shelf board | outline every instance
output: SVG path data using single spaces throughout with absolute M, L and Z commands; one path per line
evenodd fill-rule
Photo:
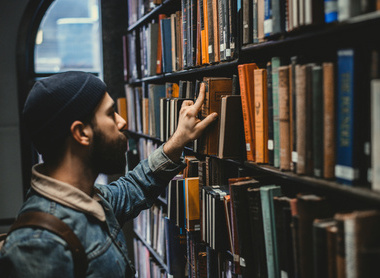
M 166 9 L 177 2 L 176 0 L 166 0 L 160 5 L 159 5 L 146 14 L 140 18 L 133 24 L 128 27 L 127 31 L 130 32 L 145 24 L 152 19 L 152 18 L 161 13 L 165 13 Z
M 164 268 L 167 273 L 169 273 L 169 270 L 166 264 L 160 255 L 148 244 L 138 232 L 134 230 L 134 232 L 137 237 L 144 245 L 149 251 L 159 264 Z
M 334 192 L 338 192 L 344 194 L 370 202 L 378 206 L 380 205 L 380 192 L 376 192 L 372 190 L 367 188 L 347 185 L 339 183 L 334 181 L 296 174 L 289 171 L 282 171 L 272 166 L 267 165 L 263 165 L 252 162 L 246 161 L 244 164 L 245 166 L 254 170 L 260 171 L 285 180 L 292 181 L 296 183 L 314 187 L 317 188 L 322 188 L 325 190 L 330 190 Z
M 220 71 L 225 70 L 231 68 L 237 68 L 238 63 L 239 64 L 237 59 L 230 61 L 221 62 L 217 64 L 206 65 L 199 67 L 190 68 L 190 69 L 181 70 L 169 73 L 159 74 L 161 75 L 150 76 L 139 79 L 133 80 L 127 83 L 132 85 L 139 84 L 143 82 L 152 82 L 156 81 L 160 82 L 172 79 L 177 79 L 183 77 L 181 76 L 192 77 L 198 75 L 208 74 L 206 73 L 212 72 L 212 75 L 219 74 L 220 76 Z

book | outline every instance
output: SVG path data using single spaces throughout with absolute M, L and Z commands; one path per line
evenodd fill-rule
M 348 185 L 354 185 L 359 183 L 366 184 L 369 164 L 368 147 L 370 139 L 370 129 L 365 127 L 362 123 L 370 121 L 369 110 L 365 107 L 369 107 L 369 84 L 368 75 L 369 67 L 365 66 L 368 60 L 367 51 L 363 50 L 346 49 L 338 50 L 338 60 L 337 69 L 338 73 L 337 110 L 337 141 L 336 158 L 335 175 L 338 181 Z
M 272 79 L 272 67 L 271 62 L 268 62 L 266 67 L 267 71 L 267 94 L 268 126 L 268 139 L 267 143 L 268 153 L 268 161 L 269 165 L 274 165 L 274 153 L 273 122 L 273 100 Z
M 290 97 L 289 86 L 289 66 L 281 66 L 278 68 L 279 80 L 279 128 L 280 150 L 280 170 L 290 170 L 291 158 L 290 136 L 291 132 L 290 127 L 290 110 L 289 101 Z
M 379 157 L 380 149 L 380 143 L 379 139 L 380 133 L 380 119 L 379 115 L 380 111 L 380 79 L 373 79 L 371 82 L 371 136 L 372 158 L 372 189 L 377 191 L 380 190 L 380 161 Z
M 281 65 L 281 59 L 278 57 L 274 57 L 271 59 L 272 71 L 272 85 L 273 113 L 273 130 L 274 152 L 274 166 L 276 167 L 280 167 L 280 141 L 279 118 L 279 73 L 278 69 Z
M 253 273 L 253 277 L 267 277 L 267 265 L 264 236 L 263 220 L 262 213 L 262 207 L 260 193 L 260 188 L 250 187 L 247 190 L 249 205 L 249 219 L 251 232 L 250 235 L 251 235 L 253 259 L 252 263 Z
M 151 84 L 148 85 L 149 95 L 149 108 L 150 114 L 149 112 L 150 133 L 149 133 L 151 136 L 159 138 L 160 136 L 160 100 L 161 98 L 165 98 L 166 94 L 165 85 Z
M 162 18 L 160 22 L 161 26 L 161 31 L 162 63 L 162 68 L 164 73 L 168 73 L 173 71 L 172 64 L 172 57 L 171 52 L 172 48 L 171 43 L 172 43 L 171 38 L 171 19 L 169 18 Z
M 264 234 L 266 255 L 267 261 L 268 277 L 273 278 L 280 277 L 279 255 L 278 252 L 277 239 L 275 221 L 274 208 L 273 197 L 281 195 L 281 187 L 274 185 L 269 185 L 267 186 L 263 186 L 260 188 L 260 192 L 262 204 L 262 211 Z
M 245 139 L 247 156 L 247 160 L 254 161 L 255 156 L 255 152 L 254 129 L 254 100 L 253 96 L 254 88 L 254 81 L 252 77 L 254 73 L 254 69 L 258 69 L 255 63 L 251 63 L 247 64 L 239 65 L 238 67 L 240 86 L 242 106 L 242 109 L 244 124 Z
M 296 141 L 297 141 L 297 165 L 296 174 L 306 174 L 306 117 L 297 117 L 296 125 L 297 133 Z M 296 108 L 297 106 L 296 113 L 298 115 L 306 115 L 306 79 L 305 75 L 306 73 L 306 69 L 304 65 L 296 65 L 296 97 L 297 101 Z
M 323 119 L 324 115 L 323 110 L 323 71 L 321 66 L 317 65 L 312 68 L 312 104 L 313 122 L 312 126 L 313 146 L 313 164 L 314 176 L 319 178 L 323 177 Z
M 199 178 L 197 177 L 194 177 L 190 178 L 185 178 L 185 199 L 186 209 L 185 207 L 186 213 L 186 229 L 189 231 L 196 231 L 200 230 L 200 210 L 199 203 L 200 205 L 199 196 Z
M 206 117 L 210 114 L 214 112 L 218 113 L 220 116 L 220 104 L 222 96 L 232 94 L 232 80 L 228 78 L 204 77 L 204 81 L 206 85 L 205 98 L 204 103 L 201 109 L 201 113 L 202 119 Z M 217 155 L 218 151 L 219 131 L 219 124 L 216 122 L 214 122 L 206 129 L 199 141 L 198 151 L 204 154 L 213 155 Z
M 128 123 L 127 108 L 127 102 L 125 97 L 122 97 L 117 99 L 117 110 L 119 115 Z
M 336 109 L 335 100 L 335 67 L 333 63 L 323 63 L 323 116 L 323 159 L 323 177 L 326 179 L 330 179 L 334 178 L 335 156 L 336 151 L 335 144 L 336 133 L 335 120 L 336 120 L 335 113 Z
M 268 137 L 268 125 L 267 92 L 267 76 L 266 69 L 254 69 L 254 97 L 255 107 L 254 105 L 255 123 L 254 132 L 255 138 L 255 161 L 258 163 L 268 163 L 268 143 L 267 145 Z
M 290 108 L 290 112 L 291 116 L 290 121 L 291 125 L 291 170 L 296 173 L 297 165 L 298 154 L 297 151 L 297 108 L 296 79 L 296 66 L 298 62 L 299 58 L 296 56 L 292 56 L 294 57 L 291 57 L 290 74 L 291 78 L 290 79 L 291 88 L 290 93 L 291 97 Z
M 227 96 L 223 96 L 221 99 L 221 112 L 219 117 L 220 125 L 219 129 L 220 129 L 218 148 L 218 158 L 225 158 L 238 159 L 245 160 L 246 154 L 244 146 L 245 141 L 244 134 L 244 128 L 242 112 L 241 103 L 241 97 L 236 95 L 231 95 Z

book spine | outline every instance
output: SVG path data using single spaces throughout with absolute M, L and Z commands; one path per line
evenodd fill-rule
M 245 69 L 246 65 L 239 65 L 238 68 L 239 77 L 241 94 L 242 108 L 244 124 L 244 129 L 246 145 L 247 156 L 247 160 L 250 161 L 254 161 L 254 151 L 253 130 L 251 129 L 250 116 L 248 100 L 248 93 L 249 95 L 248 89 L 247 78 Z
M 380 190 L 380 80 L 376 79 L 371 81 L 371 134 L 372 156 L 372 189 L 376 190 Z
M 313 156 L 314 176 L 321 178 L 323 175 L 323 115 L 323 79 L 322 81 L 323 76 L 322 67 L 320 66 L 316 66 L 312 68 L 313 74 L 312 82 L 313 84 L 312 96 L 313 114 L 313 130 L 312 128 L 313 136 Z
M 329 23 L 334 22 L 338 20 L 338 1 L 336 0 L 324 0 L 324 7 L 325 23 Z
M 296 86 L 296 73 L 297 57 L 292 57 L 291 60 L 291 85 L 292 83 L 290 94 L 291 92 L 291 123 L 292 121 L 291 128 L 291 139 L 292 137 L 291 144 L 292 144 L 291 149 L 292 149 L 291 156 L 291 170 L 296 173 L 297 165 L 297 124 L 296 126 L 297 120 L 297 107 Z
M 267 71 L 267 100 L 268 122 L 268 138 L 267 142 L 268 154 L 268 162 L 270 165 L 274 165 L 274 156 L 273 127 L 273 100 L 272 79 L 272 66 L 271 62 L 268 62 L 266 67 Z
M 337 124 L 338 122 L 337 131 L 337 159 L 335 169 L 335 174 L 338 180 L 346 184 L 353 184 L 359 177 L 359 171 L 355 164 L 356 159 L 355 154 L 354 129 L 353 131 L 354 123 L 354 51 L 351 49 L 347 49 L 338 51 L 338 93 Z
M 216 0 L 212 0 L 213 19 L 212 24 L 213 22 L 213 35 L 214 35 L 213 39 L 214 45 L 213 44 L 214 54 L 214 61 L 216 62 L 220 62 L 220 42 L 219 23 L 219 15 L 218 10 L 219 12 L 218 1 Z
M 323 105 L 324 103 L 323 112 L 324 116 L 323 133 L 324 140 L 323 141 L 324 150 L 323 151 L 324 156 L 323 160 L 324 166 L 323 172 L 324 178 L 329 179 L 334 178 L 335 156 L 336 149 L 335 148 L 335 87 L 335 80 L 334 63 L 324 63 L 323 66 Z
M 279 70 L 279 120 L 280 142 L 280 170 L 290 170 L 290 163 L 291 159 L 290 148 L 290 118 L 289 95 L 289 66 L 280 66 L 278 72 Z
M 275 4 L 275 0 L 264 0 L 264 36 L 267 37 L 271 35 L 273 31 L 272 8 L 274 7 L 271 5 Z
M 254 0 L 253 2 L 252 23 L 252 28 L 253 40 L 252 38 L 253 43 L 257 43 L 259 42 L 258 35 L 258 0 Z
M 306 170 L 305 167 L 306 167 L 305 163 L 306 157 L 306 121 L 305 116 L 302 117 L 298 116 L 296 121 L 297 135 L 297 170 L 297 174 L 305 174 Z M 296 94 L 297 104 L 296 115 L 306 115 L 306 98 L 305 69 L 305 65 L 296 65 Z
M 183 49 L 182 54 L 183 68 L 188 68 L 187 51 L 188 43 L 187 38 L 188 38 L 187 34 L 187 30 L 188 10 L 188 1 L 190 0 L 181 0 L 182 22 L 182 51 Z
M 264 186 L 260 188 L 260 192 L 262 204 L 262 212 L 264 232 L 264 237 L 265 241 L 267 262 L 268 274 L 268 278 L 280 278 L 280 274 L 278 253 L 276 241 L 277 242 L 275 227 L 274 207 L 273 202 L 273 197 L 281 195 L 281 188 L 278 186 Z
M 214 21 L 213 17 L 214 17 L 213 11 L 212 0 L 207 0 L 207 4 L 208 22 L 208 49 L 209 61 L 210 63 L 214 63 L 215 62 L 215 58 L 214 39 Z
M 279 118 L 279 76 L 278 69 L 280 66 L 280 58 L 278 57 L 273 57 L 271 62 L 272 64 L 272 83 L 273 105 L 273 121 L 274 155 L 274 166 L 276 167 L 280 167 L 280 141 Z
M 208 46 L 209 46 L 208 40 L 209 36 L 209 20 L 212 20 L 208 18 L 208 11 L 207 0 L 203 0 L 203 4 L 204 22 L 204 28 L 205 44 L 204 48 L 205 54 L 205 63 L 208 64 L 209 64 L 210 61 L 209 58 Z
M 255 88 L 254 90 L 255 108 L 254 106 L 255 114 L 255 141 L 256 145 L 255 150 L 255 161 L 258 163 L 268 163 L 268 150 L 267 146 L 268 136 L 267 127 L 268 123 L 267 108 L 267 100 L 266 77 L 266 69 L 255 69 L 254 72 L 254 77 L 255 81 L 254 84 Z

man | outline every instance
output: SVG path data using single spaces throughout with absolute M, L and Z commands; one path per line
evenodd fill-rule
M 26 201 L 21 209 L 20 214 L 30 211 L 45 211 L 64 221 L 75 233 L 84 247 L 88 263 L 86 277 L 133 277 L 134 268 L 128 258 L 125 240 L 121 228 L 125 222 L 137 216 L 141 210 L 149 208 L 168 183 L 185 165 L 181 158 L 184 146 L 189 142 L 199 137 L 203 130 L 218 117 L 213 113 L 201 122 L 197 117 L 204 99 L 204 85 L 195 104 L 191 101 L 186 101 L 182 106 L 177 130 L 168 141 L 134 169 L 118 180 L 108 185 L 93 185 L 99 173 L 111 174 L 121 172 L 125 167 L 126 138 L 121 132 L 127 123 L 114 111 L 114 102 L 106 91 L 106 86 L 102 81 L 90 74 L 81 72 L 65 72 L 36 82 L 26 101 L 23 113 L 25 125 L 37 150 L 42 154 L 44 163 L 33 167 L 31 185 Z M 74 277 L 72 256 L 63 239 L 46 230 L 34 228 L 24 228 L 13 231 L 8 237 L 0 252 L 0 277 Z

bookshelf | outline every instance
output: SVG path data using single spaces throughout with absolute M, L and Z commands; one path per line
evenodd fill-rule
M 346 19 L 342 21 L 337 20 L 333 22 L 320 24 L 301 24 L 297 27 L 292 28 L 286 27 L 291 30 L 285 31 L 286 28 L 279 32 L 262 37 L 262 40 L 258 43 L 247 42 L 243 43 L 244 39 L 243 32 L 243 25 L 244 17 L 243 13 L 245 5 L 256 3 L 267 3 L 267 0 L 251 1 L 232 1 L 234 0 L 219 1 L 215 1 L 200 1 L 206 5 L 209 2 L 209 5 L 224 3 L 240 4 L 241 10 L 236 13 L 229 22 L 236 21 L 235 28 L 239 31 L 236 33 L 231 32 L 230 36 L 236 35 L 235 40 L 235 54 L 226 59 L 210 63 L 195 62 L 189 67 L 180 66 L 179 68 L 166 72 L 162 68 L 162 72 L 149 75 L 140 73 L 140 77 L 132 76 L 126 82 L 126 86 L 137 87 L 141 87 L 144 95 L 147 97 L 150 85 L 173 83 L 177 83 L 184 80 L 195 83 L 191 90 L 196 90 L 196 81 L 201 80 L 205 77 L 226 77 L 231 78 L 235 76 L 237 83 L 236 87 L 237 95 L 243 95 L 241 81 L 239 74 L 238 67 L 250 63 L 256 63 L 259 69 L 267 69 L 268 62 L 273 62 L 272 58 L 277 57 L 281 58 L 281 67 L 288 67 L 289 72 L 292 70 L 291 65 L 291 58 L 297 56 L 299 59 L 296 65 L 311 65 L 311 71 L 316 64 L 321 66 L 326 62 L 332 62 L 334 65 L 334 97 L 335 102 L 334 111 L 336 117 L 339 114 L 338 107 L 339 98 L 338 97 L 339 85 L 338 76 L 339 72 L 337 68 L 341 54 L 338 50 L 345 49 L 355 49 L 355 55 L 360 52 L 371 51 L 377 51 L 377 56 L 380 49 L 380 37 L 368 35 L 371 34 L 376 34 L 380 24 L 380 11 L 373 6 L 371 11 L 364 12 L 354 16 L 350 16 Z M 300 203 L 307 202 L 315 202 L 316 207 L 320 206 L 320 212 L 324 211 L 325 201 L 324 196 L 328 202 L 332 202 L 331 206 L 330 213 L 333 211 L 337 214 L 342 213 L 347 210 L 353 211 L 358 210 L 380 210 L 380 192 L 373 190 L 371 182 L 367 180 L 363 182 L 363 177 L 359 182 L 354 185 L 348 185 L 334 178 L 315 177 L 314 173 L 296 173 L 294 169 L 286 170 L 282 170 L 279 166 L 275 167 L 273 161 L 262 163 L 255 162 L 255 159 L 245 159 L 241 156 L 232 158 L 226 158 L 219 154 L 210 154 L 203 150 L 198 145 L 194 145 L 194 148 L 188 147 L 184 150 L 187 156 L 193 156 L 200 161 L 199 165 L 204 161 L 212 161 L 213 173 L 206 172 L 210 175 L 217 173 L 219 177 L 215 179 L 220 185 L 227 186 L 231 190 L 228 178 L 249 176 L 257 179 L 260 183 L 260 188 L 269 184 L 281 187 L 283 195 L 289 199 L 297 199 Z M 252 274 L 255 270 L 249 269 L 241 259 L 245 251 L 239 250 L 243 253 L 233 253 L 229 248 L 210 250 L 210 243 L 196 232 L 193 231 L 183 232 L 182 235 L 187 234 L 187 252 L 185 255 L 190 266 L 188 267 L 189 277 L 203 277 L 200 273 L 204 273 L 205 262 L 203 256 L 207 256 L 207 258 L 213 258 L 215 250 L 227 259 L 223 261 L 219 258 L 214 262 L 210 259 L 206 264 L 208 270 L 216 265 L 224 265 L 219 270 L 218 274 L 220 278 L 227 273 L 233 277 L 267 277 L 268 273 L 264 272 Z M 147 25 L 153 22 L 157 23 L 159 14 L 166 14 L 168 17 L 177 11 L 184 11 L 183 6 L 187 3 L 201 3 L 195 0 L 181 1 L 167 0 L 157 6 L 144 15 L 134 23 L 127 28 L 127 35 L 133 32 L 138 33 L 142 36 Z M 299 263 L 301 269 L 292 269 L 296 266 L 285 265 L 283 254 L 279 254 L 274 258 L 272 257 L 264 262 L 265 267 L 271 268 L 287 272 L 289 277 L 293 277 L 295 271 L 301 277 L 311 277 L 310 274 L 316 273 L 321 274 L 314 265 L 313 257 L 307 256 L 305 260 L 297 258 L 295 254 L 293 259 Z M 159 139 L 157 134 L 153 135 L 144 133 L 141 131 L 131 130 L 127 132 L 134 138 L 143 138 L 147 140 L 151 140 L 157 144 L 162 144 L 165 140 Z M 375 78 L 370 67 L 378 67 L 376 70 L 379 71 L 380 62 L 371 60 L 372 57 L 360 65 L 368 68 L 366 74 L 371 74 L 371 79 L 380 78 L 378 71 Z M 136 52 L 137 57 L 138 70 L 144 71 L 144 63 L 147 63 L 145 49 Z M 311 239 L 300 239 L 300 242 L 306 242 L 308 245 L 297 247 L 300 254 L 305 256 L 306 248 L 317 248 L 311 245 Z M 329 213 L 323 214 L 314 213 L 311 217 L 312 219 L 332 217 Z M 307 233 L 312 234 L 313 229 L 317 229 L 318 222 L 314 226 L 313 222 L 308 223 Z M 248 210 L 253 209 L 246 202 L 250 202 L 256 192 L 245 199 L 245 208 Z M 380 225 L 380 221 L 376 213 L 373 216 L 375 223 L 373 227 L 374 232 L 377 228 L 374 226 Z M 246 257 L 247 263 L 258 264 L 263 263 L 254 260 L 245 253 Z M 159 201 L 169 209 L 170 205 L 170 201 L 162 197 Z M 358 106 L 362 105 L 363 100 L 359 97 L 355 101 L 354 106 Z M 204 184 L 199 181 L 200 191 L 202 191 L 202 187 L 214 185 L 210 180 L 210 185 Z M 195 240 L 203 243 L 196 247 L 191 245 Z M 275 206 L 283 206 L 285 201 L 276 201 Z M 210 199 L 214 198 L 215 192 L 211 193 L 205 193 Z M 141 40 L 141 36 L 131 43 L 138 45 Z M 293 227 L 284 229 L 289 233 L 293 232 L 294 223 L 292 222 Z M 364 125 L 364 131 L 369 131 L 369 122 Z M 280 253 L 284 251 L 284 246 L 277 242 L 279 246 Z M 298 243 L 298 238 L 293 233 L 292 240 Z M 297 81 L 286 81 L 290 84 L 295 87 Z M 198 255 L 203 254 L 198 258 L 194 257 L 193 248 Z M 211 221 L 215 221 L 216 215 L 212 216 L 208 216 Z M 271 277 L 281 277 L 276 273 L 268 275 Z M 301 212 L 301 225 L 304 225 L 304 219 Z M 294 221 L 299 221 L 293 219 L 295 215 L 286 215 Z M 172 271 L 162 262 L 164 267 L 168 272 Z M 368 83 L 363 90 L 370 91 Z M 363 127 L 355 126 L 357 130 L 363 131 Z M 203 231 L 205 223 L 201 223 L 201 234 Z M 380 242 L 374 242 L 372 244 L 380 247 Z M 335 119 L 336 128 L 337 130 L 339 124 L 337 119 Z M 236 256 L 241 258 L 239 262 L 234 261 Z M 344 271 L 349 271 L 348 266 L 343 266 Z M 289 0 L 285 3 L 294 3 L 298 1 Z M 290 99 L 291 97 L 291 89 L 287 88 Z M 301 196 L 299 197 L 298 193 L 305 193 L 306 197 Z M 144 245 L 148 244 L 137 235 Z M 363 159 L 363 164 L 368 163 L 367 158 Z M 336 271 L 342 271 L 342 268 L 335 267 Z M 265 241 L 264 247 L 267 248 L 269 243 Z M 289 256 L 295 251 L 289 249 Z M 362 270 L 355 269 L 356 273 L 361 273 Z M 199 9 L 191 11 L 194 13 L 201 11 Z M 181 36 L 181 43 L 184 43 L 184 38 Z M 282 1 L 272 1 L 272 4 L 277 3 Z M 251 187 L 256 187 L 251 180 Z M 278 216 L 271 215 L 278 221 Z M 254 230 L 254 224 L 252 224 L 250 229 Z M 195 40 L 191 36 L 186 39 Z M 193 29 L 188 29 L 193 30 L 194 34 L 199 34 Z M 221 194 L 221 200 L 226 200 Z M 177 46 L 172 47 L 172 51 L 179 51 L 173 49 Z M 198 51 L 204 56 L 204 52 L 197 50 Z M 155 257 L 154 250 L 151 255 Z M 314 137 L 309 134 L 309 139 Z M 291 24 L 287 20 L 285 24 Z M 201 165 L 197 170 L 201 171 Z M 369 106 L 370 102 L 364 104 Z M 200 45 L 193 43 L 197 47 Z M 253 217 L 250 213 L 248 217 Z M 200 265 L 195 266 L 195 262 Z M 261 12 L 263 7 L 259 8 Z M 287 109 L 293 109 L 291 106 Z M 213 229 L 207 226 L 207 229 Z M 276 245 L 276 242 L 270 243 Z M 303 19 L 306 21 L 307 16 Z M 288 129 L 289 133 L 293 132 Z M 191 253 L 188 248 L 192 249 Z M 168 121 L 165 125 L 169 125 Z M 295 121 L 292 125 L 296 125 Z M 232 192 L 228 193 L 232 196 Z

